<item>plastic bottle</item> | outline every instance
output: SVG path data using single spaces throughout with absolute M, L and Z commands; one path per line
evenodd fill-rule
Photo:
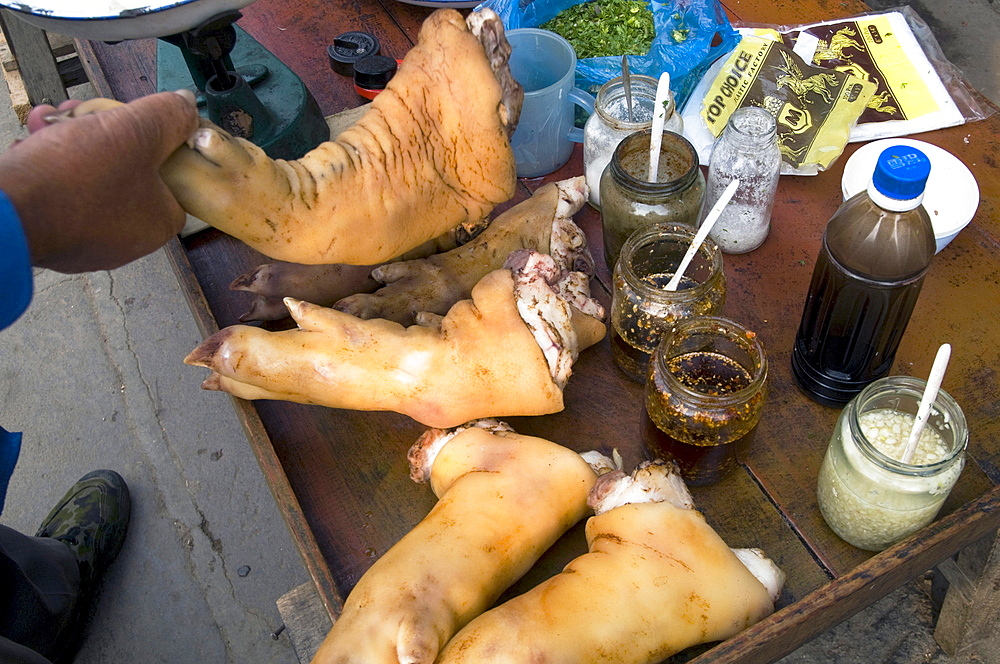
M 812 398 L 825 405 L 842 406 L 870 383 L 888 374 L 936 248 L 932 224 L 921 202 L 930 168 L 928 157 L 918 150 L 904 145 L 883 150 L 868 188 L 843 203 L 827 224 L 792 354 L 792 369 L 799 385 Z
M 775 119 L 770 113 L 760 107 L 743 107 L 732 114 L 722 134 L 714 145 L 710 159 L 704 200 L 699 221 L 703 221 L 731 181 L 738 178 L 741 184 L 709 234 L 723 252 L 733 254 L 746 253 L 760 247 L 769 233 L 773 205 L 780 174 L 781 156 L 777 142 Z

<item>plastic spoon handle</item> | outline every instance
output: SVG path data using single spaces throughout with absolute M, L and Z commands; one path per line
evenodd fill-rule
M 628 122 L 633 122 L 633 111 L 631 89 L 631 83 L 630 72 L 627 58 L 624 54 L 622 57 L 622 70 L 623 84 L 627 108 L 628 118 Z
M 660 75 L 655 96 L 650 142 L 649 169 L 648 182 L 657 182 L 660 152 L 662 141 L 663 128 L 665 123 L 665 104 L 669 93 L 670 75 L 667 71 Z
M 684 272 L 687 268 L 724 209 L 740 185 L 740 179 L 734 179 L 729 184 L 715 204 L 696 233 L 694 238 L 673 276 L 666 286 L 666 291 L 676 291 Z
M 951 350 L 950 344 L 943 344 L 939 348 L 927 381 L 926 387 L 921 399 L 911 432 L 901 459 L 903 463 L 909 464 L 914 453 L 920 436 L 927 422 L 931 407 L 934 403 L 938 393 L 950 358 Z

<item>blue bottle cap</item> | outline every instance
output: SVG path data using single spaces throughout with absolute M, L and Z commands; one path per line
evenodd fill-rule
M 911 200 L 920 196 L 924 191 L 930 171 L 930 160 L 923 152 L 915 148 L 901 145 L 885 149 L 878 158 L 872 180 L 873 185 L 878 192 L 889 198 L 899 200 Z

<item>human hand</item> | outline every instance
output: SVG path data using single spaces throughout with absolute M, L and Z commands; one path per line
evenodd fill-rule
M 199 124 L 193 95 L 167 92 L 144 97 L 130 103 L 92 114 L 68 118 L 67 112 L 80 102 L 66 102 L 57 110 L 49 106 L 34 108 L 28 119 L 29 135 L 0 156 L 0 189 L 10 198 L 22 222 L 34 265 L 68 273 L 115 268 L 156 250 L 182 229 L 186 215 L 160 177 L 159 170 L 165 159 L 189 138 Z M 47 117 L 60 118 L 53 123 Z

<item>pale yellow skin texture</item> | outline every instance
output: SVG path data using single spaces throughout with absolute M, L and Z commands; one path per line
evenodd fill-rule
M 373 293 L 352 295 L 336 303 L 334 308 L 364 318 L 385 318 L 405 325 L 412 323 L 415 313 L 426 311 L 443 315 L 456 302 L 467 297 L 477 282 L 490 271 L 501 268 L 509 255 L 519 249 L 530 249 L 549 254 L 552 225 L 560 195 L 556 183 L 549 183 L 535 192 L 533 196 L 501 214 L 477 237 L 463 246 L 421 259 L 394 263 L 380 267 L 380 278 L 387 284 Z
M 496 205 L 513 197 L 516 182 L 515 165 L 505 128 L 506 114 L 501 107 L 501 88 L 482 48 L 459 13 L 449 9 L 435 12 L 424 21 L 416 46 L 407 53 L 399 70 L 357 123 L 296 161 L 272 160 L 250 142 L 233 137 L 218 128 L 203 128 L 194 136 L 193 149 L 181 148 L 169 159 L 160 173 L 187 212 L 239 239 L 270 258 L 304 264 L 344 263 L 363 265 L 383 263 L 465 222 L 483 220 Z
M 254 297 L 247 312 L 240 316 L 240 321 L 276 320 L 289 316 L 283 301 L 285 296 L 324 306 L 331 306 L 339 300 L 358 293 L 368 293 L 381 288 L 382 284 L 371 278 L 371 273 L 378 265 L 361 266 L 340 264 L 320 265 L 306 265 L 295 263 L 277 262 L 262 265 L 239 277 L 230 286 L 231 290 L 250 292 Z M 457 246 L 457 228 L 452 231 L 419 246 L 394 260 L 413 261 L 453 249 Z M 475 231 L 489 223 L 485 220 L 477 224 L 470 224 Z
M 368 569 L 347 598 L 343 610 L 313 660 L 314 664 L 431 664 L 444 644 L 461 626 L 493 604 L 507 587 L 520 578 L 557 538 L 585 515 L 587 495 L 597 476 L 582 458 L 571 450 L 542 439 L 514 434 L 495 435 L 481 429 L 466 429 L 446 443 L 433 465 L 431 487 L 440 500 L 430 513 Z
M 473 290 L 471 299 L 457 302 L 436 327 L 404 326 L 383 319 L 362 320 L 345 313 L 289 299 L 285 302 L 300 329 L 272 332 L 251 326 L 228 326 L 205 341 L 184 360 L 188 364 L 207 367 L 214 372 L 202 385 L 246 399 L 275 399 L 357 410 L 396 411 L 432 427 L 450 428 L 478 418 L 555 413 L 563 409 L 563 392 L 553 380 L 543 353 L 516 308 L 510 270 L 497 270 L 484 277 Z M 574 309 L 573 323 L 581 351 L 602 339 L 606 329 L 603 323 Z
M 529 591 L 475 618 L 450 641 L 438 660 L 438 664 L 589 664 L 655 664 L 690 646 L 726 639 L 773 612 L 773 605 L 764 586 L 746 568 L 696 510 L 678 508 L 665 502 L 625 505 L 589 519 L 586 529 L 589 552 L 570 562 L 564 571 Z

